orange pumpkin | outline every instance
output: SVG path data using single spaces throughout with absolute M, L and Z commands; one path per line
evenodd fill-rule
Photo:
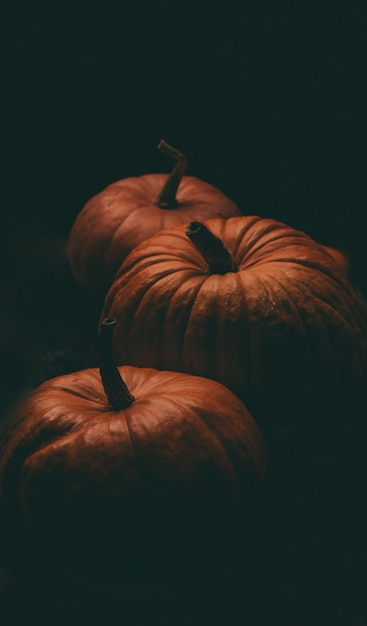
M 348 276 L 350 268 L 350 264 L 349 259 L 346 253 L 341 250 L 341 249 L 329 246 L 324 246 L 325 250 L 330 254 L 335 261 L 336 265 L 344 275 Z
M 17 546 L 35 545 L 63 562 L 73 571 L 93 578 L 131 583 L 146 581 L 170 581 L 194 575 L 218 560 L 253 514 L 259 488 L 264 480 L 266 464 L 265 444 L 256 424 L 241 401 L 223 386 L 211 380 L 173 372 L 115 366 L 112 354 L 112 333 L 115 321 L 107 318 L 101 325 L 101 368 L 88 369 L 48 380 L 30 393 L 11 414 L 0 440 L 0 506 L 8 518 L 8 551 L 16 550 Z
M 71 270 L 75 278 L 87 292 L 97 297 L 104 297 L 113 280 L 116 271 L 131 250 L 138 244 L 160 230 L 189 222 L 195 219 L 205 220 L 211 217 L 227 217 L 241 214 L 236 204 L 216 187 L 193 176 L 185 176 L 186 164 L 186 157 L 162 140 L 158 148 L 178 161 L 170 175 L 158 173 L 126 178 L 113 183 L 89 200 L 78 215 L 70 232 L 68 244 L 68 253 Z
M 119 363 L 181 371 L 211 378 L 224 384 L 248 403 L 251 394 L 258 398 L 290 398 L 331 397 L 350 388 L 360 374 L 366 356 L 367 336 L 367 304 L 337 268 L 329 253 L 306 234 L 278 221 L 254 216 L 243 216 L 226 219 L 214 219 L 160 232 L 136 248 L 121 266 L 104 302 L 102 316 L 115 316 L 119 322 L 115 338 L 115 352 Z

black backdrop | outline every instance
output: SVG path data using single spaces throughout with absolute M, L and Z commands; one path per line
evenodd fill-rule
M 353 279 L 364 291 L 366 260 L 367 147 L 366 95 L 367 5 L 363 0 L 293 2 L 265 0 L 247 3 L 204 1 L 199 3 L 167 2 L 91 2 L 79 0 L 61 2 L 6 0 L 1 9 L 1 227 L 1 279 L 2 283 L 1 336 L 4 389 L 2 403 L 5 411 L 28 384 L 32 386 L 53 375 L 95 364 L 95 317 L 88 315 L 88 304 L 61 263 L 63 245 L 78 211 L 90 197 L 118 178 L 158 171 L 169 171 L 172 163 L 156 149 L 162 137 L 188 156 L 188 172 L 218 186 L 238 203 L 243 213 L 274 217 L 306 231 L 323 243 L 343 247 L 351 257 Z M 335 608 L 340 590 L 329 590 L 333 601 L 332 618 L 317 603 L 308 623 L 354 624 L 347 610 Z M 290 623 L 306 623 L 306 617 L 291 613 Z M 350 612 L 367 610 L 359 601 Z M 346 584 L 356 587 L 355 572 Z
M 42 220 L 64 235 L 86 199 L 117 178 L 153 171 L 164 171 L 169 164 L 155 149 L 161 137 L 185 151 L 189 159 L 189 173 L 202 177 L 226 190 L 244 210 L 282 218 L 327 240 L 342 240 L 358 233 L 354 220 L 363 218 L 366 195 L 366 3 L 361 0 L 298 3 L 265 1 L 242 3 L 241 11 L 236 3 L 201 2 L 194 6 L 169 2 L 48 2 L 6 2 L 1 41 L 2 89 L 1 108 L 2 130 L 2 211 L 19 225 L 20 219 Z

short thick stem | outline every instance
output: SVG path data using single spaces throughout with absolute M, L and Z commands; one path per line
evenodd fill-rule
M 202 255 L 208 265 L 210 274 L 224 274 L 230 272 L 236 272 L 238 269 L 234 260 L 229 250 L 224 245 L 221 239 L 214 235 L 202 222 L 191 222 L 186 229 L 186 234 Z
M 106 396 L 110 405 L 113 410 L 122 410 L 127 408 L 133 403 L 135 399 L 130 393 L 120 374 L 114 358 L 113 349 L 113 333 L 116 323 L 116 318 L 105 318 L 102 322 L 100 330 L 99 345 L 100 375 Z
M 171 173 L 168 177 L 155 203 L 159 207 L 165 209 L 173 209 L 177 207 L 178 203 L 176 197 L 177 191 L 180 184 L 187 165 L 187 160 L 184 154 L 179 151 L 168 144 L 163 140 L 161 140 L 157 148 L 178 161 Z

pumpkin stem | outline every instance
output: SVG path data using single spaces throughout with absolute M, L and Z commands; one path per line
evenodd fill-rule
M 201 222 L 191 222 L 186 228 L 186 234 L 202 255 L 209 267 L 210 274 L 224 274 L 230 272 L 236 272 L 238 269 L 230 252 L 224 245 L 221 239 L 216 236 Z
M 111 408 L 116 411 L 126 409 L 133 403 L 135 399 L 130 393 L 120 374 L 119 370 L 116 364 L 113 353 L 113 344 L 112 340 L 114 328 L 116 324 L 116 318 L 108 317 L 102 321 L 100 331 L 99 346 L 100 374 L 105 393 Z
M 184 154 L 171 146 L 162 139 L 158 145 L 158 149 L 175 159 L 177 162 L 171 173 L 168 177 L 155 203 L 159 207 L 165 209 L 175 209 L 179 204 L 176 199 L 176 194 L 187 165 L 187 160 Z

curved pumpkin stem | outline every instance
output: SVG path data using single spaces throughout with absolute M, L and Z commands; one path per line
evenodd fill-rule
M 159 195 L 155 204 L 159 207 L 165 209 L 175 209 L 179 204 L 176 199 L 176 194 L 187 165 L 187 160 L 184 154 L 171 146 L 162 139 L 158 145 L 158 149 L 172 157 L 177 161 L 176 165 L 167 179 Z
M 130 393 L 120 374 L 113 355 L 113 333 L 116 323 L 116 318 L 108 317 L 102 321 L 100 331 L 99 346 L 100 374 L 105 393 L 111 408 L 116 411 L 126 409 L 134 402 L 135 398 Z
M 225 274 L 229 272 L 236 272 L 238 269 L 234 260 L 229 250 L 224 245 L 221 239 L 214 235 L 202 222 L 191 222 L 186 229 L 186 234 L 202 255 L 209 267 L 210 274 Z

